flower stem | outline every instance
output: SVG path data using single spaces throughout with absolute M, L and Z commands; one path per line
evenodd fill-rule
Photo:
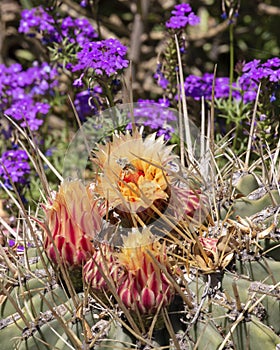
M 230 44 L 229 42 L 230 48 L 230 69 L 229 76 L 230 80 L 229 93 L 229 99 L 231 102 L 232 96 L 232 89 L 234 70 L 234 32 L 234 23 L 230 23 L 229 26 L 229 36 Z

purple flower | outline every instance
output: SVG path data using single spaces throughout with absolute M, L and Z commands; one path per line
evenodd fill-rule
M 195 99 L 199 99 L 203 96 L 207 99 L 211 99 L 211 82 L 206 84 L 203 77 L 201 77 L 193 75 L 189 75 L 185 80 L 185 84 L 184 84 L 186 96 L 190 96 L 194 98 Z
M 198 25 L 200 21 L 199 17 L 194 14 L 190 5 L 185 3 L 186 4 L 180 4 L 175 6 L 173 11 L 172 9 L 171 13 L 172 15 L 170 18 L 166 23 L 166 27 L 170 29 L 181 29 L 185 28 L 188 24 L 192 26 Z
M 18 252 L 22 252 L 24 251 L 24 247 L 23 245 L 19 245 L 15 243 L 17 242 L 13 239 L 9 239 L 8 244 L 9 242 L 9 247 L 14 248 L 12 247 L 16 247 Z
M 53 147 L 50 148 L 45 151 L 45 156 L 50 157 L 53 155 L 55 148 Z
M 27 161 L 28 160 L 28 156 L 24 150 L 17 149 L 15 150 L 10 150 L 3 153 L 0 159 L 0 177 L 4 178 L 5 184 L 9 187 L 11 187 L 10 182 L 10 178 L 15 184 L 19 183 L 24 185 L 28 183 L 27 176 L 30 172 L 30 167 Z
M 265 63 L 264 62 L 262 66 L 264 67 L 273 68 L 280 68 L 280 58 L 278 57 L 273 57 L 275 58 L 268 59 Z
M 87 19 L 83 18 L 74 19 L 68 16 L 62 19 L 58 17 L 56 20 L 41 6 L 35 8 L 23 10 L 21 14 L 21 19 L 19 29 L 20 33 L 30 34 L 39 33 L 43 43 L 47 44 L 52 42 L 61 43 L 64 38 L 68 38 L 68 42 L 81 45 L 94 39 L 97 38 L 98 34 Z M 59 31 L 56 26 L 61 26 Z
M 42 34 L 47 33 L 47 37 L 52 39 L 54 41 L 59 41 L 59 34 L 54 26 L 55 20 L 44 10 L 42 6 L 41 6 L 30 9 L 26 9 L 22 11 L 21 16 L 20 24 L 18 29 L 19 33 L 23 33 L 27 34 L 36 32 Z
M 98 36 L 97 32 L 95 30 L 90 23 L 86 18 L 78 18 L 74 20 L 74 19 L 70 17 L 67 17 L 62 20 L 61 26 L 63 37 L 67 37 L 70 42 L 72 43 L 76 43 L 81 46 L 86 43 L 91 41 L 97 38 Z
M 269 81 L 272 82 L 276 83 L 280 81 L 280 69 L 276 69 L 278 70 L 274 70 L 270 72 L 269 77 Z
M 87 5 L 87 0 L 83 0 L 80 2 L 80 6 L 85 8 Z
M 254 60 L 249 62 L 245 64 L 243 68 L 243 72 L 246 72 L 251 71 L 257 68 L 260 63 L 260 60 L 254 59 Z
M 83 80 L 84 73 L 82 73 L 79 78 L 75 79 L 73 83 L 73 86 L 77 87 L 80 88 L 78 87 L 83 87 L 83 83 L 82 78 Z
M 257 93 L 257 90 L 255 89 L 253 90 L 249 90 L 244 92 L 243 99 L 244 103 L 249 103 L 253 101 L 255 101 Z
M 20 253 L 24 251 L 25 247 L 23 244 L 21 244 L 17 243 L 14 239 L 9 239 L 8 241 L 9 247 L 14 248 L 14 247 L 16 248 L 18 253 Z M 28 242 L 27 245 L 27 247 L 31 247 L 32 245 L 32 244 Z
M 129 62 L 126 58 L 127 48 L 120 43 L 117 39 L 107 39 L 102 41 L 94 42 L 89 42 L 84 44 L 81 51 L 77 53 L 78 63 L 72 68 L 72 72 L 80 70 L 84 71 L 89 69 L 93 69 L 93 74 L 97 76 L 102 75 L 106 75 L 110 77 L 120 72 L 127 67 Z
M 167 99 L 162 98 L 158 100 L 157 104 L 158 104 L 162 107 L 166 107 L 166 108 L 170 107 L 170 101 Z M 172 115 L 171 120 L 175 120 L 173 116 Z
M 167 28 L 171 28 L 176 29 L 185 28 L 188 23 L 188 17 L 182 16 L 173 16 L 168 20 L 170 21 L 166 22 L 166 26 Z
M 186 95 L 198 100 L 203 96 L 207 100 L 212 100 L 212 95 L 213 83 L 214 75 L 210 73 L 206 73 L 201 77 L 193 75 L 188 76 L 185 80 L 185 87 Z M 228 98 L 230 89 L 230 82 L 228 77 L 217 77 L 215 81 L 214 92 L 214 97 L 218 99 L 223 98 Z M 232 94 L 235 99 L 239 99 L 242 97 L 238 91 L 236 83 L 233 83 L 233 89 Z
M 52 95 L 53 89 L 58 83 L 56 79 L 58 73 L 55 68 L 50 67 L 48 63 L 44 62 L 40 65 L 34 61 L 33 66 L 24 71 L 20 64 L 13 64 L 9 67 L 2 65 L 0 67 L 0 85 L 1 97 L 0 106 L 3 111 L 14 119 L 18 121 L 20 126 L 25 127 L 27 122 L 31 130 L 37 130 L 44 121 L 39 117 L 46 115 L 49 111 L 50 107 L 46 99 L 47 95 Z M 38 102 L 38 96 L 42 95 L 44 95 L 44 102 Z
M 280 59 L 277 57 L 269 59 L 262 64 L 260 60 L 256 60 L 256 59 L 245 64 L 242 71 L 243 73 L 239 78 L 237 82 L 240 90 L 244 92 L 244 103 L 252 101 L 256 98 L 256 94 L 258 87 L 259 83 L 265 80 L 269 81 L 271 84 L 271 88 L 277 90 L 277 85 L 280 80 Z M 276 97 L 274 91 L 271 95 L 270 102 L 274 101 Z
M 45 116 L 49 111 L 50 105 L 46 103 L 36 102 L 31 98 L 25 95 L 25 98 L 17 101 L 13 103 L 11 107 L 5 110 L 5 113 L 14 119 L 18 121 L 21 127 L 29 127 L 33 131 L 38 130 L 43 123 L 43 119 L 38 119 L 38 115 Z
M 192 11 L 192 9 L 190 5 L 186 3 L 181 4 L 175 5 L 174 9 L 171 13 L 176 16 L 185 15 L 185 13 L 188 13 Z
M 194 26 L 198 25 L 200 22 L 200 18 L 197 16 L 192 12 L 188 15 L 188 23 L 189 25 Z
M 237 100 L 243 99 L 243 103 L 249 103 L 255 100 L 259 83 L 265 79 L 272 83 L 271 87 L 276 90 L 271 93 L 270 102 L 275 101 L 276 97 L 275 93 L 277 88 L 277 84 L 280 80 L 280 59 L 276 58 L 272 58 L 262 64 L 260 60 L 253 60 L 243 65 L 242 74 L 232 85 L 232 97 Z M 203 95 L 207 100 L 211 100 L 213 79 L 213 74 L 206 73 L 201 77 L 193 75 L 188 76 L 185 81 L 185 87 L 186 95 L 194 98 L 195 99 L 200 99 Z M 229 77 L 218 77 L 216 78 L 214 94 L 216 98 L 226 98 L 229 96 L 230 86 Z
M 153 100 L 148 100 L 139 99 L 136 106 L 133 111 L 136 124 L 143 125 L 149 128 L 153 131 L 156 131 L 158 136 L 163 135 L 167 141 L 171 138 L 171 134 L 175 131 L 174 130 L 173 126 L 177 119 L 176 114 L 169 108 L 170 102 L 165 99 L 161 99 L 157 102 Z M 131 125 L 130 123 L 126 129 L 131 129 Z
M 156 72 L 154 75 L 154 77 L 157 81 L 157 84 L 161 87 L 162 87 L 163 90 L 166 90 L 169 84 L 169 80 L 166 78 L 161 70 L 161 64 L 159 64 Z
M 227 19 L 227 13 L 225 12 L 224 11 L 221 15 L 221 17 L 223 20 Z
M 273 92 L 270 97 L 270 102 L 272 102 L 276 101 L 276 97 L 274 92 Z

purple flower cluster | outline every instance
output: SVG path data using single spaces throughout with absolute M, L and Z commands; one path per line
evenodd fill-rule
M 244 103 L 248 103 L 255 100 L 259 83 L 265 79 L 277 88 L 277 85 L 280 81 L 280 58 L 276 57 L 271 59 L 270 59 L 263 63 L 258 60 L 254 60 L 247 63 L 243 66 L 241 75 L 232 85 L 232 97 L 237 100 L 243 99 Z M 190 75 L 185 79 L 185 87 L 186 95 L 194 98 L 199 99 L 203 96 L 210 101 L 212 93 L 213 74 L 206 73 L 201 77 Z M 217 77 L 215 83 L 215 98 L 227 98 L 229 95 L 229 78 L 225 77 Z M 275 92 L 272 92 L 270 99 L 272 103 L 276 99 Z
M 28 176 L 30 172 L 30 167 L 27 161 L 28 157 L 27 153 L 23 150 L 10 150 L 3 153 L 0 159 L 0 175 L 4 180 L 4 185 L 10 188 L 11 186 L 10 180 L 16 184 L 20 184 L 25 185 L 28 183 Z
M 160 99 L 157 102 L 153 100 L 145 99 L 139 99 L 136 106 L 134 108 L 134 115 L 135 121 L 137 125 L 143 125 L 147 127 L 152 131 L 156 131 L 158 136 L 163 135 L 166 140 L 170 140 L 171 135 L 174 131 L 174 127 L 173 127 L 177 120 L 176 114 L 169 108 L 170 104 L 168 100 Z M 131 124 L 126 128 L 131 129 Z
M 49 111 L 50 105 L 46 103 L 36 102 L 30 97 L 28 96 L 22 100 L 18 100 L 13 103 L 11 107 L 5 110 L 5 113 L 11 117 L 15 120 L 19 121 L 21 127 L 29 127 L 31 131 L 38 130 L 43 123 L 44 120 L 36 118 L 38 114 L 42 115 L 46 115 Z
M 123 45 L 116 39 L 109 38 L 105 40 L 94 42 L 89 42 L 84 44 L 81 51 L 77 53 L 77 57 L 78 63 L 72 68 L 72 72 L 82 70 L 83 72 L 89 69 L 92 69 L 95 76 L 100 76 L 104 75 L 110 77 L 116 74 L 122 70 L 122 69 L 127 67 L 129 62 L 126 58 L 127 48 Z
M 206 100 L 211 100 L 212 92 L 212 87 L 214 75 L 210 73 L 206 73 L 201 77 L 194 75 L 189 75 L 185 80 L 185 88 L 186 96 L 190 96 L 196 99 L 200 99 L 203 95 Z M 215 83 L 215 98 L 227 98 L 229 95 L 229 77 L 217 77 Z M 240 98 L 240 94 L 236 90 L 236 83 L 234 83 L 233 86 L 234 87 L 233 92 L 233 96 L 236 98 Z
M 18 31 L 21 33 L 32 35 L 40 34 L 43 43 L 49 43 L 54 42 L 61 43 L 66 38 L 68 43 L 77 43 L 81 45 L 98 37 L 97 33 L 88 20 L 84 18 L 80 18 L 74 19 L 69 16 L 59 19 L 55 21 L 53 17 L 40 6 L 30 9 L 22 10 L 20 25 Z M 59 25 L 60 31 L 56 30 Z
M 33 31 L 43 32 L 47 32 L 53 35 L 55 34 L 54 31 L 54 20 L 40 5 L 39 7 L 35 7 L 30 9 L 26 9 L 21 12 L 21 16 L 20 25 L 18 31 L 21 33 L 25 33 L 25 34 L 35 32 Z
M 167 28 L 172 29 L 182 29 L 186 27 L 187 25 L 194 26 L 200 23 L 200 18 L 194 14 L 190 5 L 186 3 L 182 4 L 180 4 L 175 6 L 171 13 L 172 15 L 169 20 L 165 24 Z
M 68 16 L 64 18 L 56 14 L 53 18 L 51 8 L 40 6 L 39 7 L 23 11 L 19 29 L 19 32 L 36 35 L 43 40 L 43 43 L 49 44 L 53 42 L 62 44 L 62 47 L 54 46 L 56 53 L 56 60 L 63 59 L 63 65 L 72 73 L 78 72 L 80 76 L 76 77 L 72 85 L 78 88 L 83 88 L 84 82 L 90 75 L 90 79 L 100 77 L 112 77 L 112 94 L 118 89 L 117 85 L 113 83 L 114 75 L 120 72 L 127 67 L 129 62 L 126 58 L 127 48 L 115 39 L 110 39 L 99 41 L 95 41 L 98 35 L 88 20 L 81 18 L 74 19 Z M 92 94 L 84 91 L 77 94 L 76 101 L 76 106 L 80 111 L 79 115 L 84 114 L 81 105 L 81 101 L 89 100 Z M 87 112 L 91 114 L 91 107 L 87 102 Z M 20 110 L 14 118 L 19 119 Z M 65 62 L 65 54 L 68 58 Z M 108 85 L 107 80 L 103 83 Z M 13 115 L 15 115 L 15 110 L 13 109 Z
M 238 83 L 240 90 L 244 92 L 244 100 L 250 102 L 248 101 L 253 101 L 256 97 L 258 86 L 260 82 L 266 80 L 272 84 L 276 85 L 276 89 L 280 81 L 280 58 L 276 57 L 269 59 L 262 64 L 261 61 L 256 59 L 245 64 L 242 70 L 242 75 L 238 78 Z M 276 97 L 273 91 L 270 98 L 272 103 Z
M 24 71 L 21 65 L 17 63 L 10 66 L 0 65 L 0 96 L 1 94 L 0 108 L 3 112 L 19 122 L 20 127 L 25 127 L 28 125 L 31 130 L 38 130 L 43 121 L 38 117 L 45 116 L 48 112 L 51 106 L 46 102 L 38 102 L 38 96 L 45 96 L 52 93 L 53 89 L 57 84 L 56 77 L 57 77 L 57 73 L 56 69 L 52 68 L 46 63 L 39 64 L 35 62 L 32 67 L 31 67 Z
M 71 17 L 67 17 L 63 19 L 61 24 L 62 38 L 68 38 L 66 39 L 70 41 L 69 42 L 73 43 L 77 42 L 80 46 L 97 38 L 98 36 L 97 32 L 95 30 L 90 23 L 86 18 L 82 18 L 72 19 Z

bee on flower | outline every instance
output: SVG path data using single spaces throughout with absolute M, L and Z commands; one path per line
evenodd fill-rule
M 136 130 L 131 134 L 128 132 L 124 134 L 121 133 L 113 135 L 112 140 L 104 145 L 99 145 L 98 150 L 94 151 L 92 161 L 98 166 L 100 170 L 95 188 L 99 195 L 107 201 L 109 210 L 109 219 L 113 213 L 119 216 L 122 225 L 126 227 L 137 227 L 139 222 L 143 225 L 147 225 L 154 222 L 163 213 L 168 209 L 168 213 L 172 215 L 177 219 L 179 214 L 175 215 L 179 208 L 176 201 L 181 201 L 180 216 L 186 215 L 191 216 L 200 207 L 200 192 L 176 186 L 174 175 L 174 165 L 178 160 L 178 156 L 172 152 L 174 145 L 166 145 L 163 136 L 156 138 L 156 134 L 151 134 L 144 138 L 141 131 Z

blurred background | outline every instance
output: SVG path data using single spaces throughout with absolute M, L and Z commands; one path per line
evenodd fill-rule
M 258 1 L 254 0 L 233 1 L 211 0 L 197 1 L 189 1 L 195 13 L 201 18 L 201 23 L 197 26 L 188 28 L 186 35 L 186 51 L 183 58 L 185 74 L 201 74 L 207 72 L 212 72 L 217 62 L 217 76 L 229 76 L 229 21 L 224 14 L 230 7 L 234 8 L 234 54 L 235 62 L 257 59 L 266 59 L 280 55 L 280 28 L 279 24 L 280 12 L 280 2 L 275 0 Z M 62 11 L 74 17 L 86 17 L 90 19 L 102 38 L 116 37 L 129 48 L 129 56 L 133 63 L 132 74 L 135 100 L 139 98 L 154 98 L 161 93 L 161 88 L 157 85 L 153 76 L 156 70 L 158 61 L 165 44 L 166 36 L 164 24 L 170 16 L 170 12 L 177 2 L 172 0 L 141 0 L 135 1 L 113 0 L 91 1 L 91 6 L 84 7 L 80 6 L 81 1 L 65 0 L 56 2 Z M 37 40 L 25 36 L 17 32 L 21 10 L 25 8 L 30 8 L 40 5 L 43 1 L 27 0 L 18 1 L 12 0 L 0 0 L 0 7 L 1 26 L 0 31 L 0 63 L 9 64 L 17 62 L 28 68 L 33 60 L 42 61 L 46 60 L 48 55 L 43 45 Z

